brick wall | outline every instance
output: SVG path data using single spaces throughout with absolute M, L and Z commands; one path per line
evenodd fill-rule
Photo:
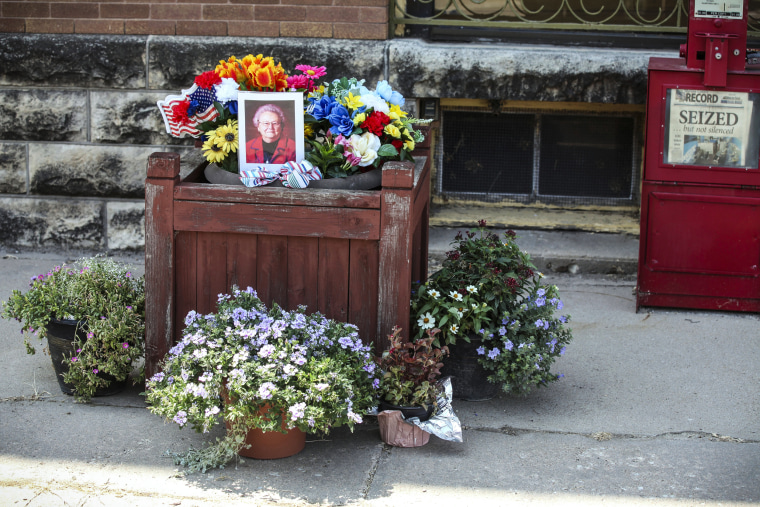
M 388 0 L 210 0 L 184 1 L 180 0 L 108 2 L 86 1 L 2 1 L 0 3 L 0 32 L 13 33 L 68 33 L 91 34 L 231 36 L 270 37 L 303 37 L 383 40 L 387 38 L 388 26 Z

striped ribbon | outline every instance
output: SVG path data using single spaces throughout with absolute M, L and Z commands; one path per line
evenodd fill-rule
M 251 171 L 241 171 L 241 180 L 245 186 L 252 187 L 266 185 L 280 179 L 285 187 L 302 189 L 308 187 L 310 181 L 322 180 L 323 177 L 318 167 L 314 166 L 309 162 L 304 160 L 300 163 L 292 162 L 288 162 L 277 169 L 272 170 L 261 167 Z

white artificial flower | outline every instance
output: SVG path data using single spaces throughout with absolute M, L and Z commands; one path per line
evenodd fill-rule
M 366 132 L 360 136 L 355 134 L 351 135 L 349 139 L 351 153 L 357 157 L 362 158 L 358 165 L 364 167 L 371 165 L 378 157 L 377 151 L 381 148 L 381 141 L 377 136 L 369 132 Z
M 214 85 L 217 101 L 223 104 L 230 101 L 237 101 L 238 97 L 239 86 L 235 79 L 231 78 L 222 78 L 222 83 L 220 84 Z
M 361 100 L 364 105 L 368 108 L 372 108 L 373 110 L 385 113 L 386 115 L 390 113 L 390 109 L 388 103 L 381 97 L 374 93 L 363 93 L 361 96 Z

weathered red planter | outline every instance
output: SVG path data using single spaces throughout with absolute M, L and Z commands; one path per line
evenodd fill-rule
M 204 163 L 180 181 L 180 156 L 175 153 L 154 153 L 149 159 L 145 193 L 146 256 L 146 374 L 150 377 L 159 370 L 158 364 L 178 338 L 188 311 L 215 312 L 218 293 L 228 293 L 233 284 L 244 288 L 252 285 L 266 304 L 276 302 L 289 310 L 303 304 L 334 319 L 358 325 L 362 339 L 383 350 L 394 325 L 408 331 L 411 282 L 427 278 L 430 177 L 429 158 L 417 157 L 415 162 L 386 162 L 382 169 L 382 189 L 366 191 L 271 188 L 252 188 L 208 184 L 203 177 Z

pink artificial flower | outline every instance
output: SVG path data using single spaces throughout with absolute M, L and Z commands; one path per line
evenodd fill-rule
M 316 80 L 322 77 L 326 74 L 326 68 L 323 66 L 317 67 L 306 65 L 297 65 L 294 69 L 302 71 L 307 78 L 311 80 Z
M 355 155 L 351 152 L 346 152 L 345 155 L 346 159 L 352 167 L 355 166 L 359 165 L 361 161 L 361 157 Z
M 288 88 L 299 89 L 309 89 L 310 81 L 306 75 L 294 75 L 287 78 L 287 84 Z
M 340 134 L 335 138 L 334 143 L 335 145 L 339 145 L 343 146 L 347 148 L 350 147 L 350 141 L 341 134 Z

